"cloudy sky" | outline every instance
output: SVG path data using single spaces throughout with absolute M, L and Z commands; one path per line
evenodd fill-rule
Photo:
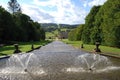
M 89 12 L 91 8 L 95 5 L 100 5 L 104 4 L 107 0 L 17 0 L 20 5 L 21 5 L 22 11 L 24 13 L 28 15 L 35 21 L 37 21 L 41 23 L 56 23 L 73 24 L 81 24 L 85 22 L 85 20 L 84 20 L 86 16 Z M 11 1 L 9 0 L 0 0 L 0 5 L 2 5 L 7 11 L 8 4 L 7 6 L 8 1 Z

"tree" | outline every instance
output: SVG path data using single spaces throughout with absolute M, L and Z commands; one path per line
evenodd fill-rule
M 89 14 L 87 16 L 85 20 L 85 24 L 82 30 L 82 37 L 81 37 L 83 42 L 86 43 L 90 43 L 94 44 L 97 41 L 104 45 L 116 47 L 120 47 L 120 0 L 106 0 L 108 1 L 103 4 L 105 5 L 99 6 L 94 6 L 91 10 Z M 77 29 L 72 30 L 69 34 L 69 39 L 72 40 L 79 40 L 81 35 L 80 36 L 81 32 L 81 30 L 79 33 L 79 28 Z
M 94 17 L 94 21 L 92 22 L 93 26 L 91 29 L 90 40 L 91 40 L 90 43 L 95 44 L 95 42 L 100 42 L 101 44 L 102 40 L 102 30 L 100 26 L 102 22 L 102 17 L 96 15 L 98 14 L 101 7 L 102 6 L 96 6 L 95 9 L 96 11 Z
M 98 25 L 99 29 L 100 27 L 102 31 L 102 43 L 105 45 L 111 46 L 120 47 L 120 36 L 119 38 L 120 34 L 120 0 L 108 0 L 100 9 L 96 17 L 95 25 Z
M 41 27 L 39 23 L 35 22 L 32 20 L 31 19 L 29 16 L 21 13 L 18 13 L 13 15 L 8 12 L 3 8 L 0 6 L 0 43 L 7 43 L 13 41 L 11 42 L 16 41 L 26 42 L 29 41 L 34 41 L 45 40 L 45 32 Z
M 83 30 L 84 26 L 84 24 L 81 24 L 81 25 L 69 32 L 68 39 L 72 41 L 76 41 L 81 40 Z
M 2 8 L 0 8 L 0 18 L 1 16 L 0 21 L 0 26 L 2 30 L 2 32 L 0 33 L 2 33 L 0 37 L 2 40 L 2 41 L 6 42 L 7 41 L 11 41 L 15 39 L 15 35 L 12 34 L 15 34 L 16 31 L 14 30 L 15 26 L 12 15 L 4 9 Z
M 68 35 L 68 39 L 71 41 L 75 41 L 76 39 L 75 35 L 76 37 L 76 29 L 74 29 L 70 31 Z
M 8 3 L 9 8 L 8 6 L 9 9 L 13 14 L 17 12 L 21 12 L 21 8 L 18 2 L 16 1 L 18 0 L 10 0 Z
M 32 23 L 34 24 L 35 32 L 35 40 L 38 40 L 36 41 L 41 40 L 45 40 L 45 31 L 42 27 L 41 29 L 41 25 L 37 22 Z
M 91 43 L 91 36 L 90 38 L 92 31 L 93 33 L 93 29 L 95 25 L 94 26 L 95 18 L 95 17 L 99 10 L 101 6 L 94 6 L 91 10 L 89 14 L 87 16 L 85 20 L 85 24 L 84 29 L 82 35 L 82 41 L 85 43 Z
M 2 43 L 2 38 L 1 38 L 3 34 L 3 30 L 2 21 L 2 12 L 4 11 L 4 7 L 3 9 L 1 5 L 0 8 L 0 43 Z

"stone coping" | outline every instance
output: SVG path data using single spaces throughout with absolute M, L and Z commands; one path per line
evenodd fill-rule
M 11 56 L 9 55 L 5 56 L 0 56 L 0 60 L 9 58 Z
M 3 59 L 9 58 L 11 55 L 8 55 L 4 56 L 0 56 L 0 60 Z M 38 49 L 42 47 L 40 46 L 36 48 L 33 49 L 35 50 L 30 50 L 25 52 L 26 53 L 28 53 Z M 19 53 L 15 53 L 18 54 L 25 53 L 23 52 Z

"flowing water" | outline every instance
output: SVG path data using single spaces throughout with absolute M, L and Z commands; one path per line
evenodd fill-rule
M 4 59 L 0 59 L 0 80 L 120 80 L 120 59 L 118 59 L 102 56 L 101 55 L 92 53 L 92 54 L 81 51 L 76 49 L 69 45 L 63 43 L 59 41 L 55 41 L 45 46 L 38 50 L 34 50 L 32 53 L 28 53 L 24 54 L 24 53 L 19 54 L 15 54 L 13 55 L 9 58 Z

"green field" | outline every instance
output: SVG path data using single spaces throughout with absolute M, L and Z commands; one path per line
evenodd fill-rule
M 55 30 L 51 31 L 53 32 L 46 32 L 46 39 L 51 39 L 49 38 L 55 39 L 59 34 L 58 29 Z M 61 28 L 60 31 L 67 31 L 68 30 L 69 31 L 73 29 L 64 28 Z
M 38 42 L 18 42 L 19 46 L 19 48 L 22 52 L 26 52 L 31 50 L 32 43 L 34 46 L 34 48 L 36 48 L 40 46 L 46 45 L 46 44 L 50 42 L 48 41 L 40 41 Z M 14 45 L 8 45 L 10 46 L 6 46 L 0 47 L 0 56 L 5 55 L 9 55 L 13 54 L 14 50 L 15 50 Z
M 100 47 L 99 47 L 102 53 L 99 54 L 102 54 L 110 56 L 119 57 L 120 59 L 120 48 L 117 48 L 105 46 L 100 45 Z M 82 41 L 70 41 L 66 39 L 62 40 L 62 41 L 75 47 L 81 49 L 80 47 L 81 47 Z M 96 45 L 93 45 L 83 44 L 84 48 L 82 50 L 86 51 L 87 52 L 94 52 L 95 46 Z

